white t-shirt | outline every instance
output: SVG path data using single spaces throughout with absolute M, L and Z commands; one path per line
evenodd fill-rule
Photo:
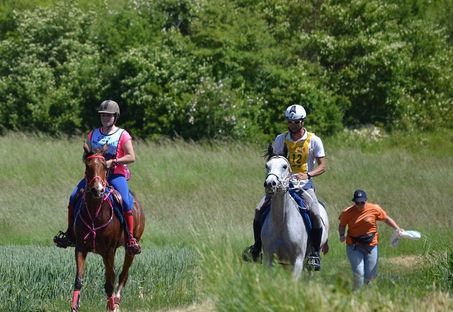
M 308 172 L 312 171 L 316 163 L 316 158 L 320 158 L 325 157 L 325 153 L 322 141 L 320 138 L 313 133 L 310 141 L 309 152 L 307 162 L 307 166 Z M 298 140 L 294 141 L 291 137 L 290 133 L 286 132 L 278 135 L 275 139 L 273 146 L 274 153 L 278 153 L 282 154 L 283 152 L 285 139 L 294 142 L 302 141 L 306 140 L 309 132 L 305 129 L 304 135 Z M 308 183 L 305 187 L 309 188 L 313 187 L 312 183 Z

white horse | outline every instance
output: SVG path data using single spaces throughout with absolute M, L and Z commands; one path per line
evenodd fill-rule
M 261 236 L 263 247 L 263 262 L 271 267 L 274 256 L 282 263 L 290 264 L 293 268 L 292 275 L 295 280 L 299 279 L 302 271 L 309 243 L 307 230 L 297 204 L 288 191 L 291 179 L 291 169 L 288 160 L 282 156 L 271 156 L 266 164 L 266 170 L 267 174 L 264 185 L 267 193 L 271 193 L 272 195 L 270 212 L 265 221 L 261 232 Z M 327 250 L 328 220 L 324 207 L 320 206 L 322 209 L 321 215 L 324 224 L 321 247 L 325 253 Z

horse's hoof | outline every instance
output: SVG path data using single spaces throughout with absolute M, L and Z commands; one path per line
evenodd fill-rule
M 107 305 L 106 307 L 108 312 L 119 312 L 120 300 L 121 300 L 120 297 L 114 296 L 108 299 Z
M 107 307 L 107 312 L 118 312 L 120 311 L 119 306 L 120 305 L 115 304 L 114 306 L 110 308 L 111 307 Z

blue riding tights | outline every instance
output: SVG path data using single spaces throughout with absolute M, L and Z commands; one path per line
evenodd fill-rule
M 126 178 L 122 175 L 114 174 L 109 176 L 107 179 L 108 183 L 116 189 L 120 194 L 123 200 L 123 206 L 125 211 L 129 211 L 133 209 L 133 199 L 129 192 L 128 184 Z M 77 185 L 74 189 L 70 196 L 69 202 L 74 204 L 75 198 L 78 193 L 81 189 L 86 187 L 86 180 L 82 179 Z

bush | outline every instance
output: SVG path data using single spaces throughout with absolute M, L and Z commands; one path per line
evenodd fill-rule
M 99 123 L 96 108 L 103 99 L 113 99 L 119 102 L 122 112 L 120 125 L 142 138 L 175 137 L 198 140 L 216 138 L 261 140 L 273 138 L 277 132 L 284 130 L 283 111 L 289 105 L 300 102 L 307 110 L 310 129 L 321 135 L 330 135 L 349 127 L 371 124 L 389 129 L 432 129 L 436 127 L 453 127 L 451 26 L 440 24 L 451 15 L 447 0 L 434 5 L 424 0 L 386 1 L 371 0 L 339 1 L 310 1 L 302 4 L 298 1 L 269 0 L 260 2 L 239 0 L 226 2 L 209 1 L 195 2 L 187 0 L 143 1 L 124 0 L 112 2 L 79 0 L 74 2 L 45 0 L 37 7 L 26 0 L 1 5 L 0 26 L 0 97 L 5 100 L 0 108 L 0 129 L 37 130 L 53 134 L 85 131 Z
M 84 13 L 73 6 L 63 4 L 55 6 L 54 10 L 41 9 L 17 12 L 15 18 L 17 22 L 16 32 L 21 36 L 11 36 L 0 42 L 0 50 L 5 57 L 0 63 L 0 97 L 5 100 L 0 110 L 0 121 L 3 126 L 9 129 L 19 130 L 37 130 L 55 134 L 61 131 L 71 133 L 82 127 L 82 108 L 85 102 L 98 98 L 96 94 L 100 87 L 100 79 L 97 78 L 99 57 L 95 46 L 85 40 L 88 36 L 89 30 L 89 21 L 93 19 L 92 14 Z

